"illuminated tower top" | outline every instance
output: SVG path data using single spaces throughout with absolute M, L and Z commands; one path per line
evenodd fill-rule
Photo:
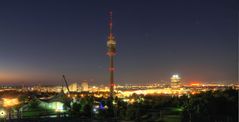
M 115 55 L 116 51 L 115 48 L 116 44 L 115 37 L 114 38 L 112 27 L 113 27 L 112 20 L 112 12 L 109 12 L 109 32 L 107 44 L 108 49 L 108 53 L 111 53 L 111 55 Z

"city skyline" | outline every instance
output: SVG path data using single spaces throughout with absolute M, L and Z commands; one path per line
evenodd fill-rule
M 18 85 L 22 83 L 31 84 L 39 83 L 40 84 L 63 84 L 61 77 L 64 73 L 71 82 L 86 80 L 94 82 L 101 81 L 103 85 L 108 83 L 108 64 L 106 43 L 108 31 L 108 12 L 113 10 L 114 16 L 114 34 L 117 38 L 117 56 L 115 64 L 117 68 L 115 78 L 116 84 L 121 81 L 152 81 L 165 80 L 169 81 L 171 75 L 177 73 L 182 76 L 183 81 L 233 81 L 237 82 L 237 58 L 238 54 L 237 50 L 238 8 L 235 0 L 211 2 L 207 1 L 182 2 L 176 1 L 172 2 L 165 2 L 153 1 L 146 3 L 140 0 L 136 2 L 128 1 L 126 5 L 124 1 L 111 2 L 107 1 L 81 2 L 52 1 L 50 2 L 34 1 L 22 2 L 18 1 L 13 4 L 10 2 L 1 2 L 0 7 L 2 9 L 0 13 L 0 75 L 0 84 L 11 84 Z

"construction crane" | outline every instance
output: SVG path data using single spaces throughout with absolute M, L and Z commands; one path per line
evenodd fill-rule
M 65 82 L 65 84 L 69 94 L 70 94 L 70 92 L 67 81 L 65 77 L 65 75 L 62 76 Z

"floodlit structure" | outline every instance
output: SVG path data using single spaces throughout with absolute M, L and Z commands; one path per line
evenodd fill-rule
M 77 92 L 78 90 L 78 86 L 79 88 L 78 83 L 73 83 L 69 85 L 69 90 L 72 92 Z
M 109 15 L 110 16 L 109 23 L 109 32 L 107 44 L 108 50 L 107 54 L 109 57 L 110 62 L 109 65 L 110 81 L 110 96 L 113 97 L 114 91 L 114 70 L 115 72 L 114 63 L 114 57 L 116 54 L 116 43 L 115 38 L 112 31 L 112 12 L 110 12 Z
M 15 106 L 19 104 L 20 104 L 18 98 L 2 98 L 3 100 L 3 107 L 7 107 L 6 108 Z
M 81 91 L 89 91 L 89 86 L 87 81 L 85 80 L 81 82 Z
M 176 89 L 180 88 L 181 87 L 180 83 L 181 85 L 180 81 L 181 83 L 181 79 L 179 75 L 176 74 L 172 76 L 171 79 L 171 88 Z
M 62 113 L 66 112 L 70 110 L 70 105 L 66 104 L 71 102 L 71 99 L 64 94 L 63 91 L 62 92 L 56 95 L 55 95 L 49 99 L 43 99 L 35 98 L 29 101 L 28 104 L 26 104 L 20 107 L 19 111 L 26 114 L 22 114 L 22 116 L 27 116 L 28 112 L 27 111 L 35 110 L 39 110 L 36 112 L 40 115 L 43 110 L 46 113 L 44 114 L 49 114 Z

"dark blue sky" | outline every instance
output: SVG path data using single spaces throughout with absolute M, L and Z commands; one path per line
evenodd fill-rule
M 71 82 L 84 80 L 88 80 L 94 83 L 107 83 L 108 79 L 108 61 L 106 43 L 108 30 L 107 26 L 109 9 L 113 11 L 113 30 L 117 41 L 116 72 L 116 79 L 117 83 L 124 82 L 139 83 L 151 81 L 168 80 L 172 74 L 177 73 L 181 75 L 184 81 L 219 81 L 217 80 L 237 81 L 238 33 L 238 4 L 237 0 L 173 0 L 166 1 L 156 0 L 80 0 L 65 1 L 41 0 L 37 1 L 29 0 L 14 0 L 0 1 L 0 84 L 33 84 L 37 83 L 42 84 L 58 84 L 62 82 L 61 74 L 65 74 Z

